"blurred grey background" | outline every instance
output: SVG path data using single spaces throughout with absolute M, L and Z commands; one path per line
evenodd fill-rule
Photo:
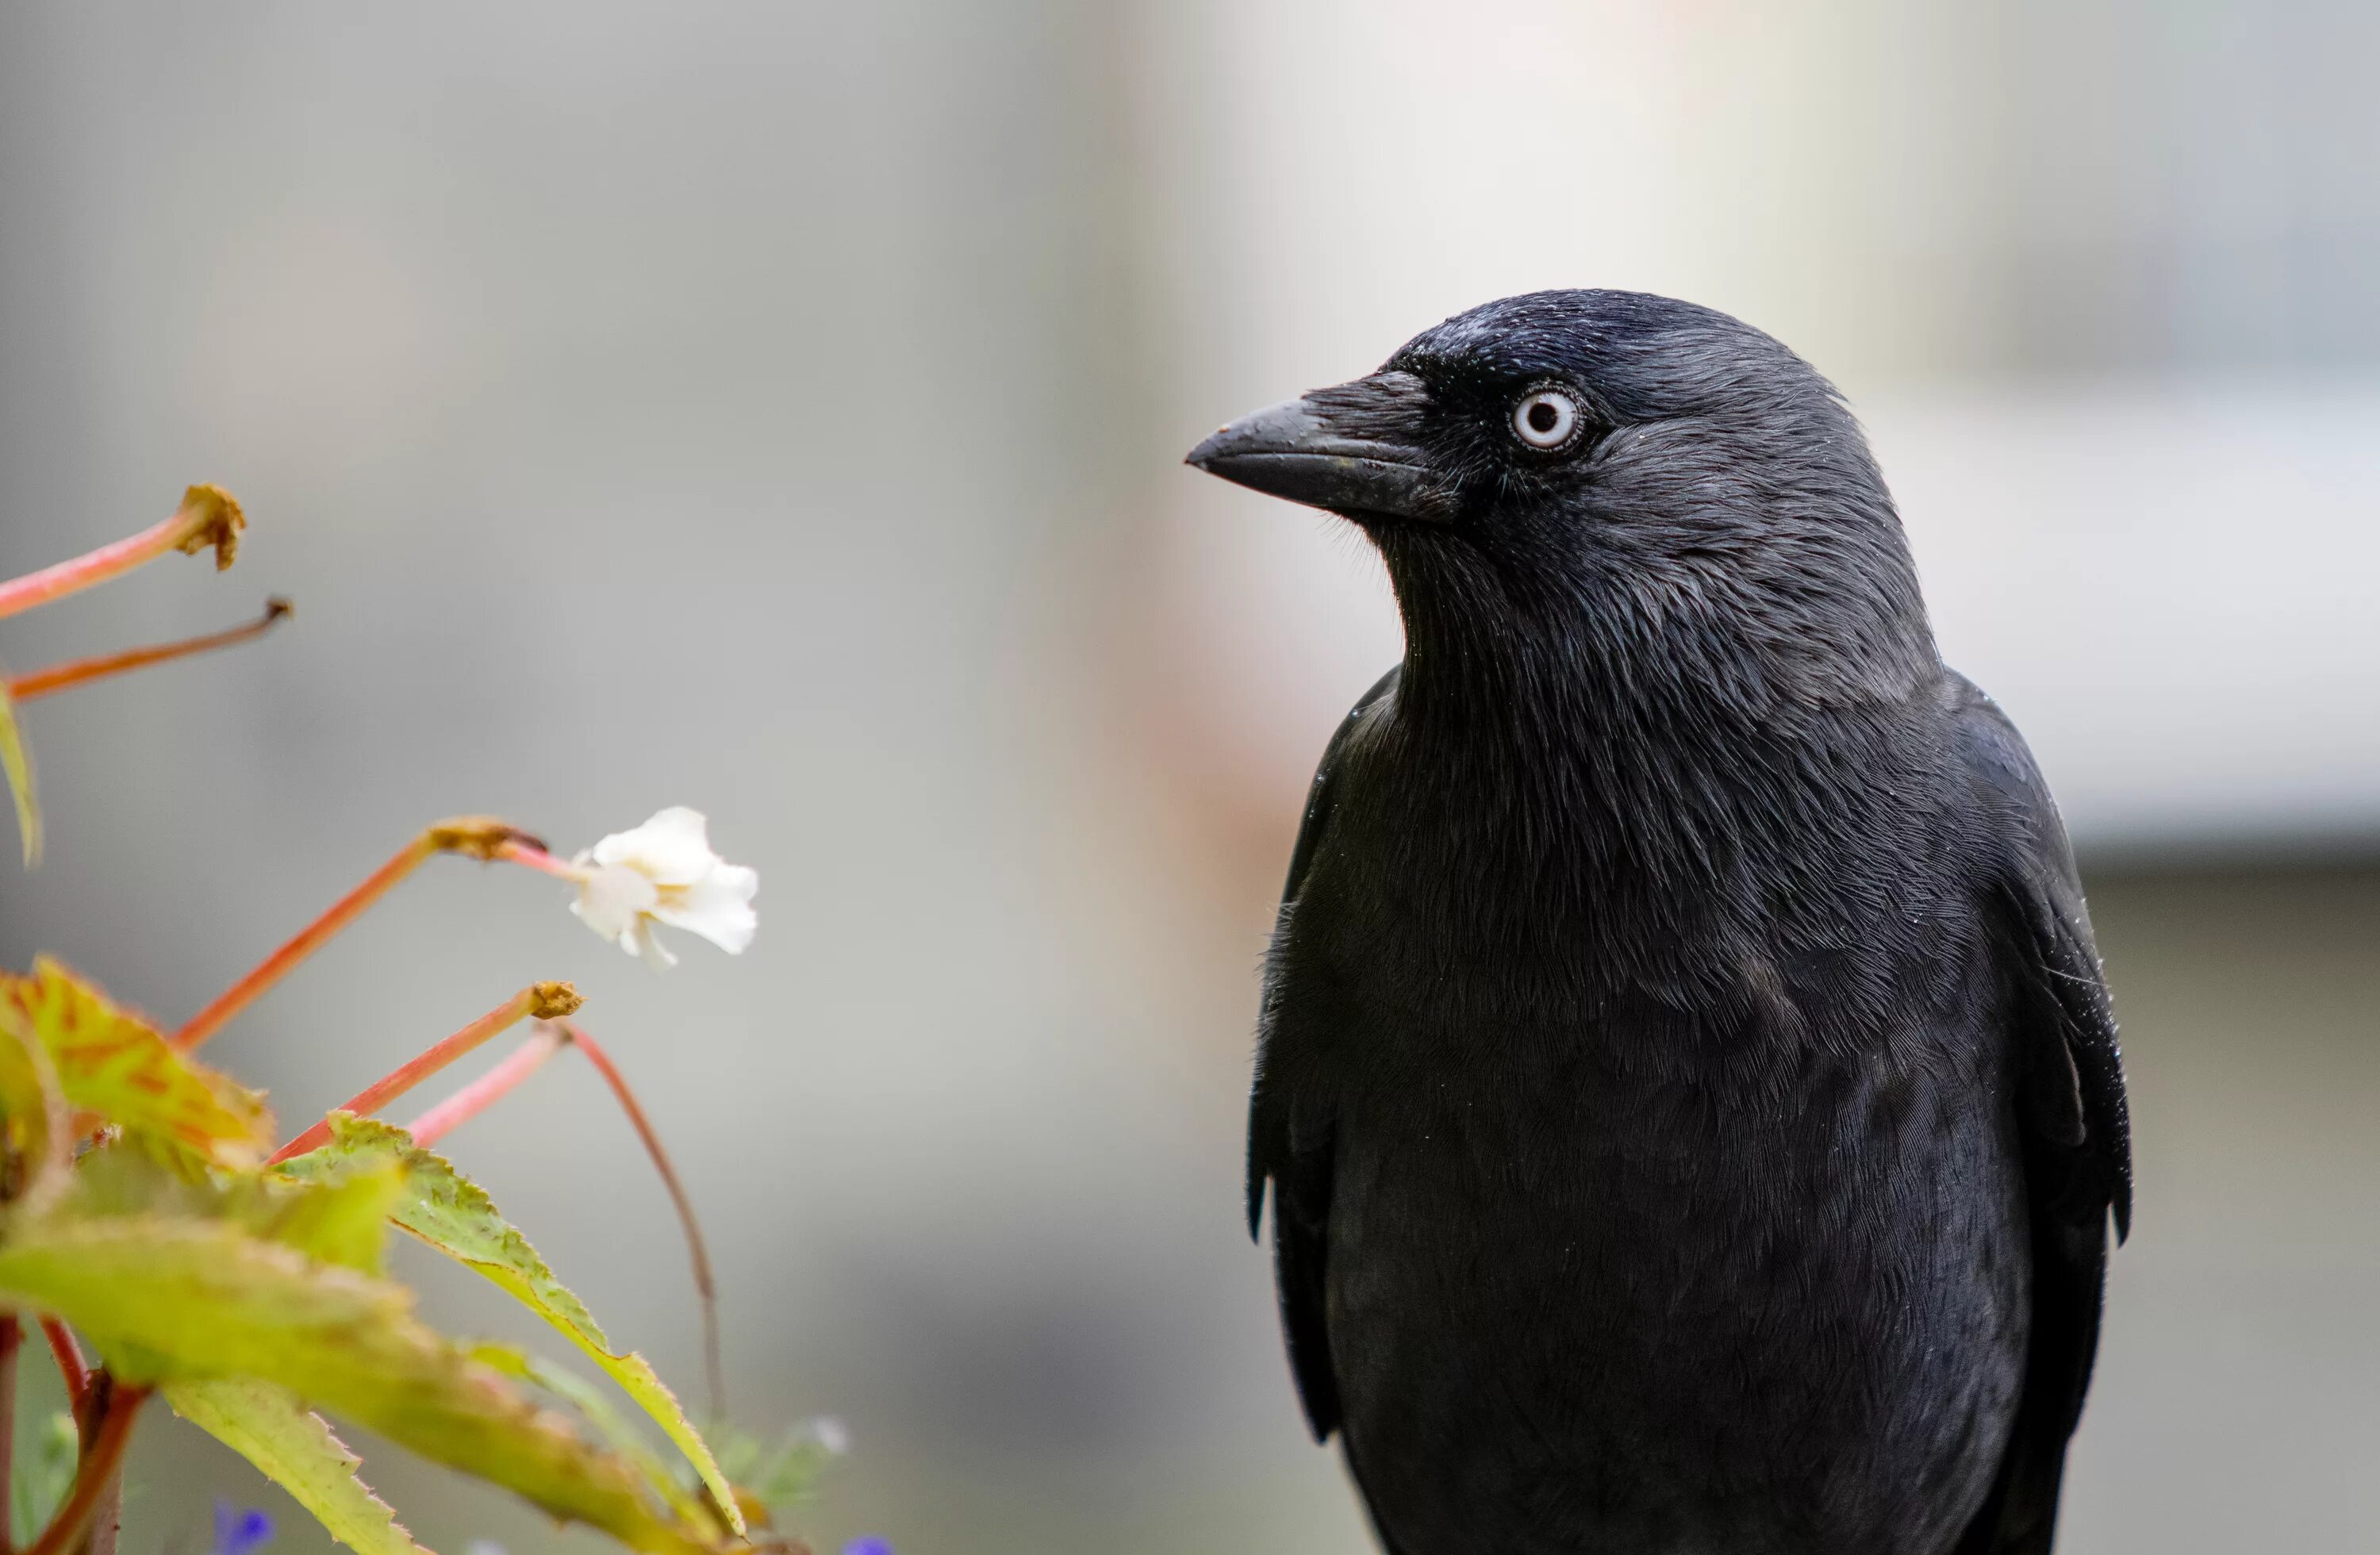
M 1396 653 L 1396 624 L 1370 558 L 1330 522 L 1192 477 L 1179 452 L 1228 414 L 1369 368 L 1413 332 L 1489 296 L 1547 285 L 1641 285 L 1729 308 L 1793 343 L 1853 396 L 1900 492 L 1947 650 L 2026 726 L 2073 820 L 2126 1032 L 2141 1140 L 2141 1209 L 2070 1476 L 2065 1551 L 2380 1550 L 2380 640 L 2370 581 L 2380 562 L 2379 11 L 2344 0 L 2013 0 L 1980 5 L 1225 0 L 1196 4 L 157 6 L 32 0 L 0 8 L 0 572 L 42 565 L 162 517 L 191 480 L 230 486 L 255 525 L 230 576 L 176 560 L 0 632 L 12 667 L 226 623 L 283 590 L 300 614 L 273 642 L 40 706 L 29 715 L 53 827 L 46 867 L 0 882 L 0 954 L 59 954 L 169 1021 L 183 1017 L 434 816 L 495 809 L 573 849 L 673 802 L 708 810 L 721 850 L 763 872 L 759 943 L 655 978 L 573 923 L 554 881 L 438 862 L 212 1049 L 301 1119 L 533 978 L 570 977 L 674 1147 L 718 1245 L 735 1410 L 755 1425 L 835 1415 L 856 1449 L 804 1525 L 822 1547 L 873 1530 L 908 1555 L 1366 1549 L 1334 1457 L 1305 1443 L 1277 1348 L 1267 1265 L 1239 1225 L 1240 1113 L 1257 957 L 1307 770 L 1338 714 Z M 603 1318 L 693 1393 L 700 1370 L 680 1249 L 663 1197 L 593 1077 L 565 1062 L 450 1144 Z M 281 1505 L 241 1464 L 161 1419 L 139 1443 L 128 1550 L 198 1550 L 212 1493 Z M 435 1547 L 596 1548 L 366 1439 L 367 1471 Z M 501 1300 L 417 1258 L 442 1322 L 517 1334 Z

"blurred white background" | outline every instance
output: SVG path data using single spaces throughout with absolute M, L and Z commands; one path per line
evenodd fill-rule
M 48 867 L 0 885 L 0 955 L 56 952 L 168 1019 L 187 1014 L 435 815 L 496 809 L 573 848 L 673 802 L 707 809 L 722 851 L 763 871 L 760 942 L 656 978 L 570 921 L 551 881 L 437 864 L 218 1043 L 301 1118 L 535 977 L 572 977 L 675 1148 L 719 1245 L 735 1405 L 756 1424 L 836 1414 L 856 1446 L 808 1526 L 822 1548 L 866 1528 L 914 1555 L 1368 1548 L 1333 1457 L 1304 1441 L 1274 1333 L 1269 1270 L 1239 1225 L 1240 1112 L 1257 961 L 1306 774 L 1331 724 L 1397 652 L 1377 567 L 1342 528 L 1182 470 L 1179 454 L 1218 419 L 1373 366 L 1413 332 L 1489 296 L 1550 285 L 1637 285 L 1726 307 L 1794 344 L 1852 395 L 1899 491 L 1947 650 L 2028 728 L 2084 847 L 2131 1062 L 2142 1142 L 2142 1220 L 2118 1268 L 2103 1375 L 2073 1462 L 2066 1551 L 2380 1549 L 2380 1217 L 2374 930 L 2380 928 L 2380 634 L 2369 604 L 2380 503 L 2380 100 L 2365 88 L 2380 13 L 2338 0 L 1784 6 L 1233 0 L 1159 6 L 902 0 L 873 6 L 16 4 L 0 26 L 0 572 L 34 566 L 154 521 L 193 479 L 229 485 L 256 524 L 232 575 L 177 563 L 7 628 L 12 667 L 232 620 L 279 589 L 300 615 L 274 642 L 35 709 L 53 835 Z M 699 1362 L 667 1204 L 592 1077 L 562 1064 L 451 1145 L 610 1324 L 691 1390 Z M 268 1500 L 243 1466 L 167 1426 L 143 1432 L 127 1549 L 191 1549 L 215 1491 Z M 367 1440 L 369 1470 L 433 1546 L 595 1547 Z M 443 1321 L 501 1326 L 502 1308 L 422 1264 Z

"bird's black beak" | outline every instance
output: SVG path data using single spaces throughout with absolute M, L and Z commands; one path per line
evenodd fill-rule
M 1446 522 L 1456 516 L 1459 495 L 1419 444 L 1423 419 L 1431 401 L 1427 386 L 1418 376 L 1402 371 L 1384 371 L 1255 412 L 1222 428 L 1190 452 L 1185 462 L 1216 476 L 1254 490 L 1357 518 L 1378 517 Z

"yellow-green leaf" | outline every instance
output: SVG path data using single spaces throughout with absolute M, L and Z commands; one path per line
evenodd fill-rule
M 539 1409 L 516 1386 L 416 1319 L 410 1293 L 393 1283 L 314 1260 L 227 1223 L 148 1217 L 80 1221 L 55 1216 L 14 1226 L 0 1248 L 0 1303 L 59 1316 L 83 1333 L 127 1380 L 158 1382 L 245 1378 L 277 1385 L 437 1462 L 511 1488 L 558 1518 L 586 1522 L 651 1555 L 700 1555 L 743 1548 L 685 1524 L 650 1500 L 636 1466 L 583 1440 L 559 1415 Z
M 318 1260 L 375 1275 L 384 1270 L 390 1212 L 404 1191 L 404 1167 L 389 1160 L 328 1180 L 302 1181 L 267 1172 L 216 1170 L 194 1176 L 125 1140 L 88 1150 L 70 1175 L 71 1186 L 58 1208 L 59 1215 L 88 1219 L 141 1217 L 223 1221 Z
M 739 1535 L 747 1531 L 732 1487 L 674 1394 L 639 1353 L 617 1351 L 579 1298 L 562 1283 L 517 1228 L 504 1219 L 485 1191 L 455 1170 L 443 1157 L 418 1147 L 403 1128 L 338 1112 L 331 1114 L 332 1143 L 283 1164 L 282 1170 L 298 1176 L 334 1174 L 374 1160 L 395 1160 L 407 1170 L 405 1196 L 391 1215 L 395 1224 L 483 1275 L 559 1330 L 621 1386 L 683 1452 Z
M 177 1052 L 152 1026 L 112 1002 L 106 995 L 52 958 L 42 956 L 29 978 L 0 973 L 0 1002 L 13 1005 L 47 1051 L 67 1104 L 81 1115 L 119 1127 L 127 1137 L 198 1165 L 254 1166 L 271 1146 L 272 1122 L 261 1097 Z
M 20 1213 L 30 1209 L 45 1193 L 65 1184 L 69 1152 L 70 1120 L 47 1052 L 30 1021 L 5 999 L 0 999 L 0 1202 L 16 1207 Z
M 325 1420 L 309 1411 L 286 1390 L 253 1380 L 219 1379 L 168 1383 L 162 1392 L 176 1412 L 242 1455 L 305 1508 L 336 1538 L 362 1555 L 429 1555 L 395 1520 L 395 1512 L 356 1476 L 361 1462 L 333 1432 Z
M 28 869 L 40 864 L 42 839 L 41 817 L 30 758 L 23 741 L 14 701 L 5 674 L 0 674 L 0 767 L 12 794 L 21 842 L 23 861 Z
M 707 1515 L 701 1504 L 690 1498 L 681 1478 L 650 1444 L 648 1438 L 613 1406 L 599 1386 L 567 1370 L 510 1347 L 483 1343 L 474 1347 L 473 1357 L 507 1375 L 536 1385 L 573 1405 L 590 1427 L 622 1456 L 639 1464 L 650 1483 L 684 1518 L 698 1522 Z
M 316 1259 L 372 1275 L 384 1271 L 389 1217 L 406 1195 L 407 1172 L 400 1163 L 389 1162 L 346 1174 L 333 1182 L 296 1184 L 271 1175 L 238 1181 L 229 1196 L 231 1216 L 260 1235 L 297 1249 Z

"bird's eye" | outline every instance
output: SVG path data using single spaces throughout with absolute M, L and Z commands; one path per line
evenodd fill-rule
M 1545 388 L 1532 392 L 1518 402 L 1512 410 L 1512 424 L 1515 435 L 1529 447 L 1542 451 L 1559 450 L 1572 442 L 1582 422 L 1579 406 L 1570 395 L 1558 389 Z

